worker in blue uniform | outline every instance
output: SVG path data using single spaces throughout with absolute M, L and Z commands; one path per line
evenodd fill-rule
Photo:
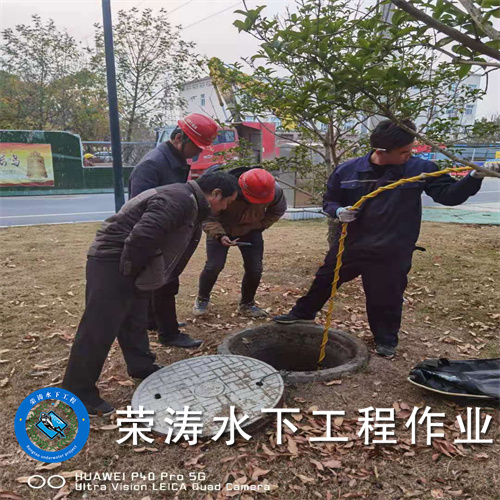
M 422 211 L 421 195 L 424 191 L 436 202 L 450 206 L 459 205 L 479 191 L 484 174 L 474 170 L 459 181 L 447 175 L 404 184 L 393 190 L 388 190 L 365 202 L 358 210 L 348 210 L 362 197 L 382 186 L 426 172 L 434 172 L 439 169 L 435 163 L 411 156 L 415 137 L 389 120 L 384 120 L 377 125 L 370 137 L 372 150 L 365 156 L 350 160 L 338 167 L 328 180 L 322 208 L 332 217 L 349 224 L 338 285 L 345 283 L 361 275 L 366 298 L 366 306 L 369 323 L 375 340 L 377 354 L 386 357 L 393 357 L 397 345 L 402 313 L 403 295 L 407 285 L 407 275 L 411 267 L 413 254 L 420 230 Z M 339 226 L 336 238 L 306 295 L 300 298 L 288 314 L 274 317 L 274 321 L 284 324 L 311 322 L 330 297 L 338 249 Z M 415 131 L 415 125 L 409 120 L 403 123 Z

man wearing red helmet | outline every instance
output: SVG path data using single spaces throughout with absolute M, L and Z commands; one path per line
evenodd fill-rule
M 193 308 L 193 315 L 202 316 L 207 313 L 211 292 L 220 273 L 225 265 L 229 247 L 238 245 L 243 258 L 245 272 L 243 277 L 239 310 L 241 314 L 255 318 L 267 317 L 267 313 L 256 305 L 254 301 L 256 292 L 262 276 L 264 243 L 262 233 L 280 219 L 288 208 L 283 191 L 270 173 L 260 168 L 250 168 L 241 167 L 228 172 L 237 177 L 240 189 L 237 199 L 226 210 L 215 216 L 211 216 L 202 226 L 207 236 L 206 248 L 207 252 L 207 260 L 200 277 L 198 295 Z
M 218 127 L 215 121 L 208 117 L 197 113 L 192 113 L 178 121 L 178 126 L 172 133 L 169 141 L 161 144 L 145 155 L 132 171 L 129 181 L 129 198 L 132 198 L 147 190 L 174 183 L 185 183 L 188 178 L 190 167 L 186 160 L 198 155 L 204 149 L 209 148 L 211 144 L 217 135 Z M 202 342 L 180 332 L 175 307 L 175 296 L 178 292 L 180 279 L 176 278 L 153 293 L 149 316 L 150 329 L 158 329 L 160 343 L 169 346 L 192 348 L 198 347 Z M 196 242 L 197 245 L 201 236 L 201 230 Z

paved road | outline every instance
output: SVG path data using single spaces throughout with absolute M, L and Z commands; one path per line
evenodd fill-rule
M 114 199 L 112 193 L 106 194 L 70 195 L 36 196 L 17 196 L 0 198 L 0 227 L 20 226 L 31 225 L 102 221 L 114 213 Z M 482 216 L 485 224 L 500 217 L 500 179 L 493 179 L 489 178 L 484 180 L 482 190 L 475 196 L 459 207 L 449 210 L 424 210 L 424 220 L 454 220 L 449 217 L 457 218 L 456 222 L 478 222 Z M 443 207 L 435 203 L 429 197 L 424 195 L 423 200 L 424 208 Z M 472 213 L 473 219 L 463 218 Z M 431 219 L 426 214 L 432 214 Z M 484 213 L 489 215 L 483 217 Z
M 102 221 L 114 213 L 114 198 L 112 193 L 104 194 L 70 195 L 34 196 L 16 196 L 0 198 L 0 227 L 33 225 L 42 224 L 53 224 L 83 222 Z

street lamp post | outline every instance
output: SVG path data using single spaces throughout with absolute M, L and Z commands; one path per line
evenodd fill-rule
M 114 186 L 115 208 L 117 213 L 125 202 L 123 180 L 123 174 L 121 144 L 119 119 L 116 82 L 115 61 L 114 56 L 112 22 L 110 0 L 102 0 L 103 17 L 104 39 L 107 79 L 108 101 L 112 152 L 113 160 L 113 180 Z

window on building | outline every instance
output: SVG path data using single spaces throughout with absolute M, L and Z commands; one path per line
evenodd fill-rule
M 202 108 L 203 107 L 204 107 L 206 103 L 205 96 L 205 94 L 201 94 L 200 99 Z
M 465 113 L 467 115 L 472 115 L 474 110 L 474 105 L 469 105 L 471 104 L 467 105 L 466 104 Z

